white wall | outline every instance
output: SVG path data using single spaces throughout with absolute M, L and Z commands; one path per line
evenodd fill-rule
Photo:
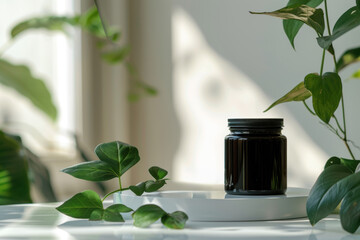
M 155 1 L 135 0 L 131 2 L 131 26 L 130 41 L 133 46 L 133 59 L 137 65 L 144 80 L 158 88 L 161 94 L 157 97 L 140 102 L 131 106 L 131 142 L 139 147 L 143 160 L 132 179 L 136 182 L 144 179 L 143 173 L 149 165 L 159 165 L 169 169 L 173 180 L 200 183 L 223 184 L 223 138 L 227 133 L 227 117 L 285 117 L 284 134 L 288 137 L 289 185 L 310 187 L 322 168 L 328 157 L 334 155 L 349 157 L 343 144 L 324 127 L 319 124 L 319 120 L 310 116 L 301 103 L 292 103 L 278 107 L 266 114 L 261 113 L 265 108 L 292 88 L 303 79 L 306 74 L 319 71 L 322 51 L 316 44 L 314 31 L 303 27 L 295 41 L 296 53 L 292 48 L 283 32 L 281 20 L 265 16 L 250 15 L 247 11 L 268 11 L 281 8 L 287 1 L 244 1 L 196 0 Z M 356 123 L 359 116 L 355 103 L 360 101 L 356 91 L 359 86 L 358 80 L 344 83 L 346 108 L 348 115 L 347 123 L 350 138 L 360 143 L 359 128 Z M 344 49 L 340 44 L 356 45 L 360 35 L 358 31 L 347 34 L 344 39 L 337 40 L 334 44 L 339 56 Z M 329 5 L 332 24 L 338 15 L 355 3 L 330 1 Z M 326 71 L 332 71 L 331 58 L 326 61 Z

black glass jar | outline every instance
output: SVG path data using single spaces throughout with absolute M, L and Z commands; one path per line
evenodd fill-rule
M 283 119 L 228 119 L 228 125 L 231 133 L 225 137 L 225 190 L 228 194 L 249 195 L 255 195 L 284 194 L 287 187 L 287 141 L 285 136 L 281 134 L 283 123 Z

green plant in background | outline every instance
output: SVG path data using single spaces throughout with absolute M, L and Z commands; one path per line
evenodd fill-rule
M 129 53 L 129 46 L 125 46 L 120 43 L 121 32 L 117 31 L 113 26 L 107 27 L 100 17 L 98 9 L 95 5 L 83 14 L 74 16 L 48 16 L 36 17 L 25 20 L 17 24 L 11 29 L 10 36 L 10 40 L 0 48 L 0 84 L 13 89 L 26 98 L 36 107 L 52 120 L 56 121 L 58 113 L 50 92 L 47 87 L 44 80 L 35 77 L 31 70 L 28 66 L 24 65 L 15 64 L 3 57 L 4 52 L 16 42 L 24 32 L 40 29 L 50 31 L 56 31 L 66 33 L 67 27 L 75 27 L 83 30 L 96 38 L 98 47 L 101 52 L 101 56 L 107 63 L 111 64 L 124 63 L 131 77 L 131 90 L 128 96 L 128 100 L 137 100 L 144 95 L 156 95 L 157 93 L 154 88 L 141 81 L 135 68 L 126 60 Z M 41 162 L 39 158 L 28 149 L 22 145 L 20 138 L 16 137 L 17 141 L 14 141 L 12 136 L 0 130 L 0 143 L 2 147 L 0 149 L 0 204 L 31 202 L 29 195 L 29 178 L 42 187 L 40 191 L 48 201 L 55 201 L 56 199 L 52 189 L 48 170 Z M 78 149 L 85 161 L 87 158 L 77 143 Z M 25 159 L 27 164 L 19 163 L 20 159 Z M 14 191 L 15 186 L 20 191 Z M 30 176 L 27 175 L 30 168 Z M 12 161 L 9 159 L 17 159 Z
M 171 213 L 166 212 L 158 206 L 153 204 L 148 204 L 141 206 L 136 211 L 122 204 L 114 204 L 104 209 L 103 203 L 106 198 L 114 193 L 129 190 L 139 196 L 146 192 L 153 192 L 158 190 L 166 184 L 166 180 L 167 171 L 158 167 L 150 167 L 149 172 L 155 180 L 150 180 L 125 188 L 121 184 L 121 176 L 125 173 L 137 163 L 139 162 L 140 158 L 137 148 L 133 146 L 117 141 L 114 142 L 102 143 L 95 148 L 95 152 L 100 160 L 82 163 L 63 169 L 62 171 L 77 178 L 89 181 L 104 181 L 117 178 L 120 188 L 107 194 L 101 199 L 96 192 L 89 190 L 79 193 L 63 203 L 57 210 L 71 217 L 77 218 L 88 219 L 93 221 L 100 220 L 115 222 L 124 222 L 124 217 L 120 214 L 132 212 L 132 216 L 134 221 L 134 225 L 138 227 L 146 227 L 160 219 L 166 227 L 174 229 L 183 229 L 188 218 L 184 212 L 178 211 Z
M 331 31 L 328 13 L 327 0 L 290 0 L 286 7 L 272 12 L 250 12 L 254 14 L 263 14 L 282 18 L 284 30 L 290 42 L 294 48 L 294 40 L 303 23 L 315 30 L 318 45 L 323 49 L 319 73 L 310 73 L 295 87 L 285 95 L 273 103 L 266 111 L 279 104 L 294 101 L 302 101 L 309 112 L 320 119 L 325 126 L 343 141 L 352 159 L 333 157 L 328 160 L 323 171 L 312 188 L 307 203 L 307 212 L 310 223 L 314 225 L 323 218 L 332 213 L 341 201 L 340 216 L 342 226 L 347 232 L 354 233 L 360 225 L 359 217 L 360 211 L 360 172 L 356 169 L 360 161 L 355 159 L 347 134 L 345 107 L 342 86 L 342 82 L 339 72 L 349 66 L 360 61 L 360 47 L 351 48 L 344 52 L 340 57 L 336 58 L 333 42 L 349 31 L 360 25 L 360 0 L 356 0 L 355 5 L 341 15 Z M 324 64 L 326 52 L 330 53 L 334 66 L 334 71 L 324 72 Z M 341 104 L 341 123 L 334 113 Z M 360 75 L 360 69 L 350 77 L 357 79 Z M 312 97 L 312 110 L 305 101 Z M 316 8 L 323 3 L 325 8 Z M 327 35 L 323 34 L 327 28 Z

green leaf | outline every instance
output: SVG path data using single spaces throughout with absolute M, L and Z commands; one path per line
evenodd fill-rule
M 145 192 L 153 192 L 158 190 L 166 184 L 166 181 L 164 180 L 159 180 L 155 181 L 149 180 L 145 182 Z
M 102 202 L 99 196 L 96 192 L 89 190 L 87 190 L 82 192 L 75 195 L 71 198 L 66 201 L 60 206 L 56 208 L 59 211 L 64 214 L 74 218 L 86 218 L 84 219 L 90 218 L 91 214 L 94 210 L 98 209 L 102 210 L 103 208 Z
M 121 62 L 128 56 L 130 49 L 130 48 L 126 46 L 127 47 L 121 47 L 116 49 L 102 54 L 102 58 L 106 61 L 111 64 L 115 64 Z
M 341 204 L 340 213 L 340 219 L 343 229 L 351 233 L 353 233 L 357 230 L 360 225 L 360 186 L 357 186 L 347 193 L 344 198 Z
M 311 27 L 318 33 L 322 36 L 325 28 L 324 18 L 324 14 L 322 10 L 323 9 L 317 9 L 304 5 L 295 4 L 295 5 L 288 6 L 273 12 L 251 12 L 249 13 L 256 14 L 263 14 L 281 18 L 284 19 L 288 19 L 300 21 L 306 24 Z
M 134 211 L 130 208 L 129 208 L 122 204 L 114 204 L 116 205 L 112 205 L 105 209 L 104 213 L 103 218 L 105 221 L 116 222 L 124 222 L 124 220 L 120 212 L 127 212 Z
M 143 89 L 147 95 L 148 94 L 150 96 L 156 96 L 158 93 L 157 89 L 154 88 L 154 87 L 147 85 L 143 85 Z
M 329 215 L 338 205 L 347 192 L 360 183 L 360 174 L 353 174 L 349 168 L 342 165 L 337 164 L 325 168 L 318 178 L 311 190 L 306 205 L 308 217 L 312 225 L 316 224 L 320 220 L 325 217 Z
M 334 26 L 332 35 L 318 38 L 317 39 L 319 46 L 325 49 L 329 49 L 328 48 L 332 43 L 335 40 L 344 34 L 351 30 L 360 25 L 360 9 L 355 6 L 351 8 L 347 11 L 339 18 Z
M 95 152 L 101 161 L 103 161 L 111 165 L 112 168 L 118 177 L 122 176 L 125 172 L 137 163 L 140 159 L 138 151 L 136 147 L 117 141 L 112 142 L 99 144 L 95 149 Z
M 283 20 L 283 27 L 286 34 L 293 48 L 295 49 L 294 40 L 301 27 L 303 26 L 303 22 L 295 20 Z M 314 8 L 321 4 L 324 1 L 322 0 L 290 0 L 287 5 L 288 6 L 294 5 L 297 4 L 303 4 Z
M 52 31 L 60 31 L 66 33 L 66 26 L 75 26 L 80 27 L 84 30 L 97 37 L 101 39 L 106 39 L 105 31 L 104 31 L 102 23 L 96 7 L 92 7 L 87 10 L 84 14 L 71 17 L 65 16 L 46 16 L 27 19 L 19 23 L 11 29 L 11 33 L 12 39 L 16 37 L 20 34 L 28 30 L 35 29 L 42 29 Z M 119 31 L 112 27 L 107 27 L 108 34 L 110 41 L 115 42 L 120 38 L 121 34 Z
M 92 211 L 89 218 L 90 221 L 98 221 L 103 219 L 104 211 L 103 209 L 96 209 Z
M 360 79 L 360 69 L 357 70 L 357 71 L 352 74 L 350 78 L 354 78 L 355 80 L 355 78 Z
M 103 216 L 103 220 L 111 222 L 125 222 L 125 221 L 120 213 L 118 212 L 111 211 L 105 210 Z
M 109 206 L 106 210 L 118 212 L 123 213 L 127 213 L 132 211 L 134 210 L 130 208 L 123 204 L 116 204 Z
M 186 222 L 188 219 L 188 218 L 187 214 L 181 211 L 176 211 L 172 213 L 164 215 L 161 219 L 163 225 L 171 229 L 183 229 L 185 226 Z
M 107 163 L 99 160 L 95 161 L 94 161 L 82 163 L 77 164 L 67 168 L 60 170 L 63 172 L 71 175 L 74 177 L 85 180 L 92 181 L 105 181 L 117 177 L 117 175 L 113 170 L 111 166 Z
M 139 227 L 143 228 L 147 227 L 158 220 L 167 213 L 162 209 L 158 206 L 153 204 L 149 204 L 139 207 L 132 215 L 134 222 L 135 227 Z
M 132 192 L 138 196 L 140 196 L 144 193 L 145 189 L 145 182 L 140 182 L 142 183 L 139 183 L 135 186 L 130 186 L 129 188 Z
M 326 123 L 328 123 L 336 110 L 339 104 L 342 94 L 342 85 L 340 76 L 336 73 L 327 72 L 321 76 L 314 73 L 308 74 L 305 78 L 305 86 L 312 94 L 312 100 L 314 109 L 319 118 Z
M 307 89 L 305 87 L 304 82 L 301 82 L 289 92 L 285 95 L 276 101 L 267 108 L 264 112 L 266 112 L 275 106 L 282 103 L 293 101 L 303 101 L 310 97 L 311 96 L 311 92 Z
M 99 38 L 106 39 L 105 30 L 104 32 L 103 24 L 99 15 L 97 8 L 95 6 L 93 7 L 88 9 L 85 13 L 80 16 L 78 16 L 78 23 L 82 29 Z M 120 36 L 120 32 L 115 29 L 111 27 L 106 26 L 108 34 L 110 40 L 114 42 L 118 40 Z
M 360 0 L 356 0 L 357 7 L 360 9 Z
M 340 158 L 333 156 L 326 162 L 325 168 L 326 168 L 333 165 L 339 164 L 347 167 L 354 173 L 357 167 L 360 162 L 360 160 L 356 160 L 350 159 Z
M 340 71 L 346 67 L 354 63 L 359 62 L 360 62 L 360 47 L 355 48 L 351 49 L 350 49 L 344 52 L 339 59 L 336 64 L 337 70 Z
M 139 101 L 140 97 L 141 96 L 137 93 L 132 93 L 130 92 L 127 97 L 128 101 L 131 102 L 135 102 Z
M 28 67 L 23 65 L 15 65 L 0 58 L 0 83 L 15 90 L 22 95 L 31 101 L 33 104 L 35 106 L 46 114 L 52 119 L 55 120 L 57 117 L 57 111 L 55 106 L 52 100 L 51 95 L 43 80 L 33 77 Z
M 168 173 L 166 170 L 156 166 L 152 166 L 154 167 L 149 168 L 149 173 L 157 180 L 163 179 Z
M 5 204 L 28 203 L 32 202 L 30 195 L 30 186 L 28 176 L 28 172 L 27 159 L 24 155 L 22 144 L 13 138 L 0 131 L 0 205 Z
M 11 37 L 14 38 L 18 36 L 20 34 L 28 30 L 35 29 L 43 29 L 51 31 L 57 31 L 66 32 L 66 25 L 75 25 L 77 20 L 73 17 L 57 16 L 43 16 L 45 17 L 40 17 L 32 18 L 28 19 L 17 24 L 12 28 L 11 33 Z

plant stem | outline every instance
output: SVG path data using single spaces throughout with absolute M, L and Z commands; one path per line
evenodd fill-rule
M 305 99 L 303 102 L 308 111 L 313 115 L 316 116 L 316 115 L 309 107 L 305 101 Z
M 121 179 L 122 178 L 118 177 L 119 185 L 119 189 L 122 189 Z
M 323 72 L 324 65 L 325 55 L 325 51 L 327 50 L 323 49 L 322 60 L 321 61 L 320 76 L 322 76 Z
M 105 35 L 106 38 L 108 42 L 114 46 L 116 46 L 116 45 L 110 38 L 108 34 L 108 33 L 104 20 L 103 15 L 101 13 L 100 7 L 97 0 L 94 0 L 94 3 L 97 9 L 101 22 Z
M 324 0 L 325 10 L 326 23 L 329 36 L 331 36 L 331 32 L 330 28 L 329 19 L 328 13 L 327 0 Z
M 344 132 L 344 131 L 341 127 L 337 118 L 334 114 L 332 117 L 334 118 L 338 127 L 343 134 Z
M 130 188 L 126 188 L 122 189 L 118 189 L 107 194 L 103 197 L 102 202 L 108 197 L 113 194 L 117 192 L 128 190 Z
M 342 139 L 344 143 L 352 158 L 353 159 L 355 160 L 355 158 L 348 143 L 347 136 L 346 122 L 345 113 L 345 108 L 343 91 L 342 90 L 341 100 L 342 108 L 343 126 L 344 124 L 343 131 L 344 136 Z M 327 0 L 324 0 L 325 7 L 325 11 L 326 23 L 328 31 L 329 36 L 333 35 L 331 33 L 329 19 L 328 13 Z M 333 59 L 335 67 L 335 72 L 338 73 L 336 57 L 335 52 L 335 50 L 334 49 Z
M 0 57 L 3 55 L 6 50 L 7 50 L 13 45 L 14 41 L 15 40 L 11 39 L 10 40 L 5 43 L 5 44 L 0 47 Z

